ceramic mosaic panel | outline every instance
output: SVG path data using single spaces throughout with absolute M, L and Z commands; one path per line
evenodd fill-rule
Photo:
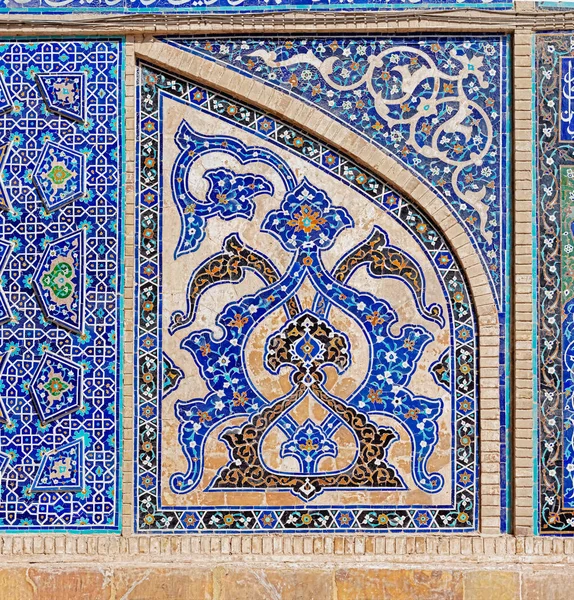
M 119 522 L 118 497 L 119 406 L 121 267 L 121 226 L 122 186 L 121 90 L 122 48 L 118 40 L 4 41 L 0 46 L 0 285 L 0 530 L 59 530 L 78 531 L 117 530 Z
M 144 63 L 138 70 L 138 145 L 135 418 L 137 532 L 346 531 L 471 531 L 477 529 L 477 344 L 475 315 L 462 271 L 441 234 L 412 203 L 334 150 L 274 118 Z
M 506 458 L 509 435 L 509 365 L 505 358 L 509 355 L 509 221 L 509 150 L 508 37 L 495 36 L 466 38 L 410 37 L 249 39 L 239 38 L 169 38 L 165 42 L 224 65 L 297 97 L 317 108 L 390 154 L 444 200 L 469 236 L 483 263 L 497 306 L 500 331 L 500 365 L 488 365 L 500 368 L 500 405 L 501 415 L 500 438 L 502 446 L 501 482 L 502 530 L 506 531 L 509 494 L 507 484 L 509 464 Z
M 206 13 L 231 13 L 244 12 L 249 13 L 287 11 L 296 10 L 305 11 L 376 10 L 448 9 L 458 8 L 513 9 L 513 0 L 61 0 L 5 0 L 0 12 L 15 12 L 61 13 L 94 11 L 103 12 L 158 12 L 191 13 L 195 12 Z
M 572 62 L 574 58 L 574 35 L 560 34 L 544 34 L 536 37 L 536 68 L 535 73 L 537 136 L 536 141 L 537 163 L 536 201 L 538 236 L 536 257 L 537 263 L 537 407 L 538 437 L 536 521 L 541 534 L 574 533 L 574 467 L 573 444 L 574 407 L 572 403 L 573 315 L 572 285 L 574 236 L 572 203 L 574 199 L 574 147 L 572 141 L 573 120 L 571 99 L 572 91 Z

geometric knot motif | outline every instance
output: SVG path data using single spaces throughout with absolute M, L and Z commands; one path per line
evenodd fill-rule
M 6 323 L 12 319 L 12 314 L 4 291 L 0 286 L 0 324 Z M 0 277 L 1 277 L 10 257 L 12 251 L 13 245 L 5 241 L 0 240 Z
M 49 352 L 45 352 L 30 382 L 30 391 L 42 423 L 46 423 L 82 408 L 82 367 L 68 360 Z
M 3 395 L 0 395 L 0 422 L 7 424 L 11 423 L 10 419 Z M 0 356 L 0 378 L 2 378 L 6 369 L 7 363 L 10 356 L 10 352 L 6 352 Z M 0 474 L 2 469 L 0 464 Z
M 5 80 L 4 76 L 0 74 L 0 114 L 4 114 L 11 111 L 14 105 L 11 95 Z
M 86 193 L 85 158 L 83 154 L 48 141 L 45 145 L 39 160 L 32 174 L 33 181 L 40 196 L 48 212 L 52 212 L 81 197 Z
M 81 335 L 84 326 L 85 268 L 85 235 L 84 228 L 48 243 L 32 278 L 37 297 L 47 320 Z
M 49 111 L 63 116 L 76 121 L 84 122 L 85 118 L 86 73 L 36 74 L 36 82 L 46 105 Z
M 12 211 L 12 204 L 5 186 L 4 177 L 4 170 L 10 150 L 10 143 L 7 143 L 0 145 L 0 211 Z
M 79 492 L 84 489 L 84 446 L 83 437 L 44 454 L 39 468 L 31 487 L 31 492 L 43 492 L 48 491 L 63 492 L 68 491 Z

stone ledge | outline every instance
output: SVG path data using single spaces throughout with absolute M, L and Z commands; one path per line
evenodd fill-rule
M 571 571 L 551 567 L 538 570 L 535 574 L 531 569 L 512 566 L 494 569 L 464 569 L 453 566 L 446 568 L 404 568 L 394 569 L 381 566 L 344 569 L 330 566 L 310 569 L 307 565 L 291 565 L 284 567 L 273 565 L 250 565 L 235 563 L 226 565 L 194 565 L 193 569 L 154 564 L 147 567 L 132 565 L 119 565 L 97 568 L 82 565 L 75 568 L 27 566 L 0 570 L 0 597 L 18 600 L 49 600 L 72 597 L 76 600 L 152 600 L 165 598 L 183 600 L 398 600 L 406 599 L 453 600 L 511 600 L 571 599 Z

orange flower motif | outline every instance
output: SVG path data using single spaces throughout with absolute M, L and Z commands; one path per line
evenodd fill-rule
M 415 342 L 413 339 L 409 338 L 406 338 L 403 343 L 403 347 L 408 350 L 411 351 L 414 349 Z
M 375 311 L 370 315 L 366 316 L 366 321 L 370 323 L 373 326 L 379 325 L 385 322 L 385 321 L 384 317 L 380 316 L 379 311 Z
M 212 417 L 205 411 L 198 411 L 199 422 L 202 423 L 207 422 L 212 420 Z
M 239 315 L 241 314 L 235 314 L 233 319 L 229 322 L 229 325 L 238 329 L 240 329 L 248 322 L 249 318 L 250 317 Z
M 462 153 L 463 149 L 464 149 L 463 146 L 457 143 L 458 144 L 455 144 L 453 148 L 454 152 L 458 154 Z
M 321 226 L 327 222 L 325 218 L 321 217 L 319 212 L 313 211 L 309 205 L 302 205 L 300 212 L 295 214 L 293 219 L 288 221 L 288 225 L 295 228 L 295 232 L 302 231 L 306 233 L 309 233 L 315 230 L 320 230 Z
M 452 94 L 454 89 L 454 84 L 450 83 L 444 83 L 443 86 L 443 92 Z
M 234 392 L 233 395 L 233 405 L 236 406 L 244 406 L 248 399 L 247 394 L 247 392 Z
M 383 392 L 380 390 L 370 389 L 368 393 L 368 398 L 369 402 L 377 404 L 382 402 L 381 393 Z
M 292 87 L 296 87 L 298 84 L 298 79 L 296 75 L 294 74 L 292 74 L 289 79 L 288 81 L 289 83 Z
M 413 408 L 408 410 L 405 416 L 405 418 L 414 420 L 418 420 L 418 416 L 420 412 L 421 411 L 417 408 Z

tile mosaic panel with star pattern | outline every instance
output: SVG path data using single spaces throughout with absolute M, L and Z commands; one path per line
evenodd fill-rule
M 135 530 L 141 532 L 360 531 L 475 531 L 478 526 L 478 414 L 476 318 L 463 272 L 442 235 L 413 203 L 334 149 L 268 115 L 147 64 L 138 65 L 137 128 L 135 395 Z
M 119 494 L 120 320 L 122 251 L 119 237 L 122 224 L 122 151 L 121 98 L 122 45 L 119 40 L 0 41 L 0 448 L 0 531 L 116 531 L 119 526 Z

